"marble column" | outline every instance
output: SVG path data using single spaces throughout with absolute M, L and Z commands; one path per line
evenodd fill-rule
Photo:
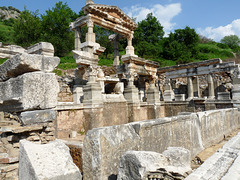
M 214 86 L 214 84 L 213 79 L 211 74 L 208 74 L 208 80 L 207 78 L 208 82 L 208 99 L 215 99 Z
M 81 35 L 80 33 L 80 29 L 78 26 L 75 30 L 75 50 L 79 51 L 80 49 L 81 51 L 80 47 L 81 43 L 80 39 Z
M 200 98 L 200 93 L 199 80 L 198 76 L 197 76 L 193 78 L 193 89 L 194 97 Z
M 86 42 L 91 42 L 95 43 L 95 33 L 93 32 L 94 24 L 92 20 L 90 20 L 87 22 L 88 32 L 86 34 Z
M 117 34 L 113 41 L 114 49 L 114 59 L 113 66 L 118 66 L 120 64 L 119 57 L 119 34 Z
M 186 100 L 190 100 L 194 98 L 193 86 L 193 82 L 192 77 L 187 77 L 187 81 L 188 85 L 187 84 L 188 90 L 188 99 Z
M 126 48 L 126 55 L 135 56 L 136 56 L 134 53 L 134 47 L 132 46 L 133 32 L 132 33 L 127 39 L 128 41 L 128 46 Z

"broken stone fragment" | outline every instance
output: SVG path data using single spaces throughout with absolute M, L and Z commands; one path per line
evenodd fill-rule
M 74 164 L 68 148 L 64 143 L 59 140 L 54 141 L 48 144 L 41 145 L 32 143 L 26 140 L 20 140 L 19 163 L 19 180 L 28 180 L 35 179 L 42 180 L 46 179 L 51 180 L 66 180 L 64 179 L 71 180 L 81 180 L 82 176 L 79 170 L 75 164 Z
M 11 78 L 16 77 L 25 73 L 29 72 L 40 71 L 47 72 L 47 73 L 51 72 L 57 67 L 60 62 L 60 59 L 57 57 L 47 57 L 40 55 L 32 55 L 24 53 L 22 54 L 18 54 L 9 59 L 1 65 L 0 66 L 0 81 L 5 81 Z
M 22 112 L 19 117 L 20 117 L 20 119 L 24 126 L 25 125 L 26 125 L 38 123 L 43 123 L 52 121 L 56 119 L 56 111 L 49 109 L 51 110 L 47 109 L 49 110 L 44 110 L 30 111 Z
M 32 110 L 45 109 L 54 108 L 57 104 L 57 97 L 59 90 L 59 85 L 57 81 L 56 77 L 54 73 L 33 72 L 31 73 L 26 73 L 22 75 L 4 82 L 0 82 L 0 111 L 11 111 L 9 112 L 18 111 L 23 111 Z
M 38 54 L 46 56 L 54 56 L 54 48 L 52 44 L 47 42 L 41 42 L 39 43 L 38 43 L 32 46 L 28 47 L 27 51 L 26 52 L 30 54 Z
M 177 147 L 175 148 L 169 148 L 166 152 L 162 154 L 154 152 L 148 151 L 127 151 L 121 158 L 118 173 L 118 180 L 122 180 L 143 179 L 149 179 L 153 175 L 158 178 L 170 177 L 173 179 L 184 179 L 188 174 L 191 170 L 190 165 L 191 160 L 190 151 L 186 149 Z
M 154 171 L 161 167 L 167 166 L 168 164 L 168 159 L 164 156 L 161 154 L 155 152 L 145 151 L 127 151 L 121 158 L 119 167 L 118 176 L 118 180 L 126 180 L 139 179 L 143 179 L 145 175 L 148 171 Z

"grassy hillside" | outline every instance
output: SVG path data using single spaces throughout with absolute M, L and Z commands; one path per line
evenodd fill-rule
M 0 42 L 4 42 L 4 44 L 14 44 L 14 34 L 13 27 L 5 24 L 4 22 L 0 21 Z
M 206 43 L 199 43 L 198 45 L 199 53 L 199 57 L 191 61 L 195 62 L 217 58 L 221 58 L 223 60 L 234 58 L 232 51 L 234 51 L 231 49 L 224 44 L 214 42 L 210 42 Z M 14 44 L 14 33 L 12 25 L 11 27 L 12 22 L 4 22 L 0 21 L 0 42 L 2 42 L 5 44 Z M 72 53 L 70 53 L 65 57 L 61 57 L 61 61 L 56 71 L 59 75 L 61 74 L 61 70 L 73 69 L 77 67 L 75 61 L 72 56 Z M 177 62 L 176 61 L 168 60 L 161 58 L 156 58 L 152 59 L 151 57 L 145 57 L 143 58 L 159 62 L 161 67 L 168 66 L 172 66 L 177 64 Z M 113 53 L 110 53 L 106 59 L 105 56 L 100 56 L 100 58 L 99 65 L 104 66 L 112 66 L 114 57 Z M 2 59 L 1 61 L 0 59 L 0 64 L 2 64 L 5 60 L 6 59 Z M 122 51 L 121 50 L 120 55 L 120 56 L 126 53 Z

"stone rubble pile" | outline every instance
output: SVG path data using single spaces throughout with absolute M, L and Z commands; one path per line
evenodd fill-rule
M 52 108 L 55 108 L 57 104 L 57 98 L 59 90 L 59 87 L 57 79 L 54 73 L 52 73 L 55 67 L 59 64 L 60 60 L 58 57 L 53 57 L 53 53 L 54 53 L 52 45 L 49 43 L 41 42 L 28 49 L 29 53 L 38 53 L 36 54 L 29 54 L 25 52 L 22 52 L 13 56 L 0 66 L 0 173 L 0 179 L 18 179 L 19 145 L 19 141 L 24 139 L 39 144 L 45 144 L 51 141 L 55 140 L 55 127 L 53 122 L 56 118 L 56 111 Z
M 27 126 L 21 126 L 20 120 L 18 116 L 5 112 L 0 112 L 0 173 L 0 179 L 10 179 L 14 177 L 16 178 L 18 177 L 19 145 L 19 140 L 26 139 L 35 143 L 42 144 L 55 140 L 55 130 L 53 122 L 49 122 Z

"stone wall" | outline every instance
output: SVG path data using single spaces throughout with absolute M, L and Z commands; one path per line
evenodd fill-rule
M 204 149 L 212 144 L 220 141 L 232 131 L 238 129 L 240 126 L 240 119 L 238 109 L 225 109 L 202 112 L 194 113 L 187 113 L 172 117 L 168 117 L 152 120 L 136 122 L 117 126 L 99 128 L 88 131 L 88 132 L 84 140 L 83 151 L 83 167 L 84 179 L 107 179 L 110 177 L 116 176 L 120 158 L 123 154 L 125 152 L 129 150 L 144 151 L 153 151 L 161 153 L 169 147 L 183 147 L 191 151 L 191 156 L 193 157 Z
M 18 166 L 19 158 L 18 160 L 19 154 L 19 140 L 26 139 L 35 143 L 41 144 L 45 144 L 51 141 L 55 140 L 55 130 L 53 122 L 41 123 L 27 126 L 23 126 L 20 124 L 18 116 L 13 114 L 0 112 L 0 168 L 0 179 L 18 179 Z

